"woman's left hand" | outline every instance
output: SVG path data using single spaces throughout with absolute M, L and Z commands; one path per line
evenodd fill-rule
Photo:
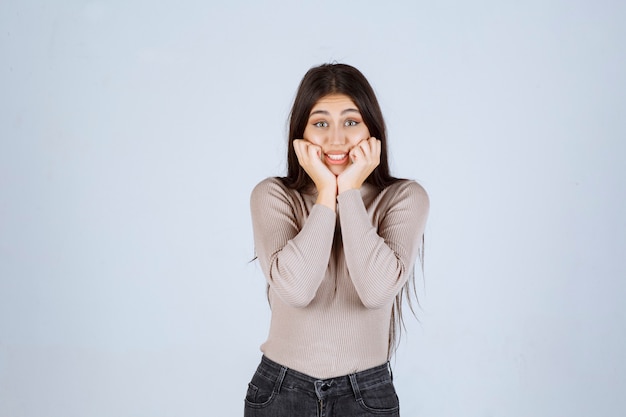
M 348 168 L 337 177 L 338 193 L 351 189 L 359 189 L 363 183 L 380 163 L 381 143 L 378 139 L 371 137 L 371 138 L 362 140 L 349 153 L 352 163 Z

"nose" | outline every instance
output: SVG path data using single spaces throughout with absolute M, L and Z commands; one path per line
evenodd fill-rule
M 328 141 L 330 145 L 344 145 L 346 142 L 346 138 L 345 133 L 340 125 L 337 125 L 329 131 L 328 137 Z

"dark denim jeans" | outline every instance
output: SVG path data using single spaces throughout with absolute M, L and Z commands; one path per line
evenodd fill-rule
M 261 362 L 249 384 L 245 400 L 244 417 L 355 417 L 382 416 L 399 417 L 399 404 L 388 363 L 383 365 L 353 374 L 324 380 L 320 380 L 287 368 L 276 363 L 263 356 Z

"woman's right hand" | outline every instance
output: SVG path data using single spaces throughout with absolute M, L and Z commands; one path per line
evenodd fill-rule
M 318 198 L 317 203 L 323 204 L 334 210 L 335 210 L 337 191 L 337 178 L 328 168 L 322 160 L 322 148 L 304 139 L 294 139 L 293 144 L 299 163 L 315 184 L 318 192 Z

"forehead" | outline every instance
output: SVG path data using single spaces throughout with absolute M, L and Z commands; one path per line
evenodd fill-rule
M 315 104 L 311 110 L 312 112 L 316 110 L 337 110 L 341 111 L 350 108 L 359 110 L 350 97 L 344 94 L 331 94 L 321 97 Z

